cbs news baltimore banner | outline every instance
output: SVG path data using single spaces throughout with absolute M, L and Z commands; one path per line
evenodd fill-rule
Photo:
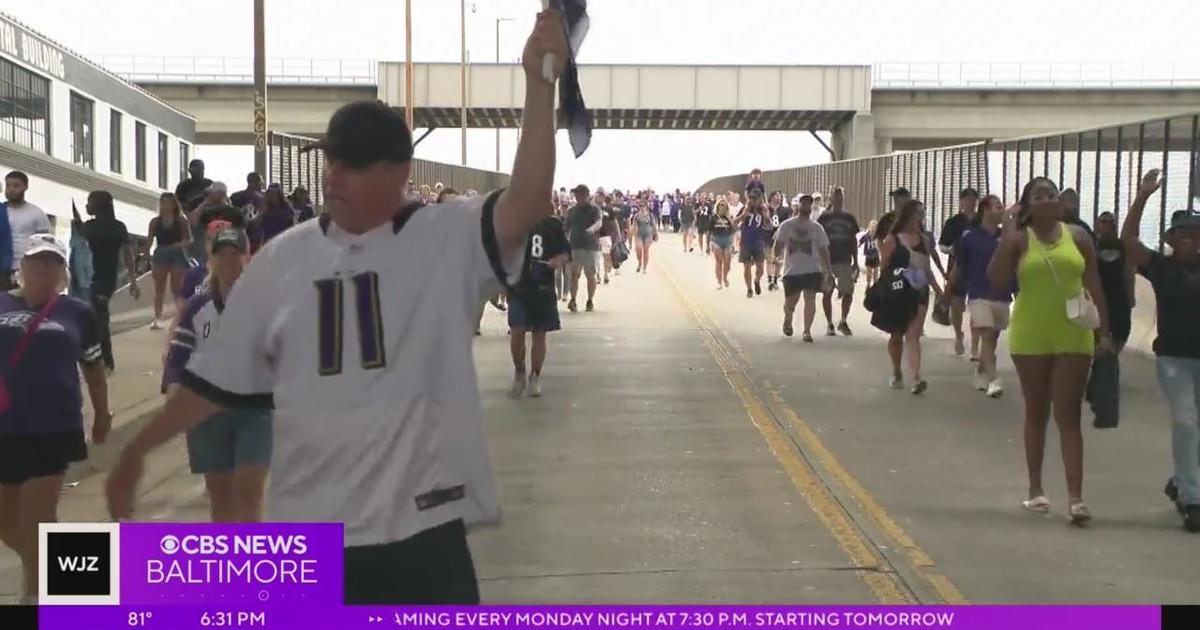
M 0 606 L 0 630 L 204 630 L 212 628 L 248 628 L 282 630 L 376 630 L 401 628 L 436 630 L 575 628 L 581 629 L 651 629 L 700 628 L 804 630 L 834 628 L 861 630 L 1194 630 L 1200 627 L 1200 618 L 1193 607 L 1119 606 L 702 606 L 675 605 L 531 606 L 486 605 L 475 607 L 388 606 L 348 606 L 344 604 L 342 524 L 304 524 L 64 523 L 41 525 L 39 606 Z

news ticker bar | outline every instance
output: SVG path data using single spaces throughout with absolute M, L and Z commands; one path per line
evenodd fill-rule
M 378 630 L 403 628 L 413 630 L 529 630 L 572 628 L 587 630 L 650 630 L 707 628 L 812 630 L 833 628 L 905 630 L 941 629 L 950 630 L 1192 630 L 1200 626 L 1200 607 L 1192 606 L 827 606 L 542 606 L 424 607 L 274 606 L 251 607 L 162 605 L 158 606 L 74 606 L 0 607 L 0 628 L 7 630 L 207 630 L 213 628 L 250 628 L 272 630 Z

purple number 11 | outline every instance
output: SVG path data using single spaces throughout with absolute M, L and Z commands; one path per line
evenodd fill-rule
M 319 374 L 323 376 L 340 374 L 342 370 L 343 340 L 345 327 L 344 316 L 343 282 L 339 277 L 315 281 L 318 297 L 318 330 Z M 351 277 L 355 292 L 355 311 L 358 323 L 362 369 L 377 369 L 386 366 L 383 326 L 379 295 L 378 273 L 366 272 Z

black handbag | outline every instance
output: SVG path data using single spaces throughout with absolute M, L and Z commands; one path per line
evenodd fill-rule
M 610 253 L 614 269 L 615 268 L 619 268 L 621 264 L 627 260 L 630 254 L 629 249 L 624 240 L 621 240 L 614 243 L 611 249 Z

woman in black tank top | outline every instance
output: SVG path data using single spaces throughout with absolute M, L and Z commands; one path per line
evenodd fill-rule
M 154 287 L 154 319 L 150 327 L 156 330 L 162 328 L 162 312 L 168 280 L 172 296 L 178 294 L 186 271 L 190 265 L 186 253 L 191 243 L 191 228 L 179 202 L 173 193 L 164 193 L 160 196 L 159 207 L 159 215 L 151 220 L 148 230 L 148 236 L 144 253 L 148 253 L 156 245 L 151 258 Z

